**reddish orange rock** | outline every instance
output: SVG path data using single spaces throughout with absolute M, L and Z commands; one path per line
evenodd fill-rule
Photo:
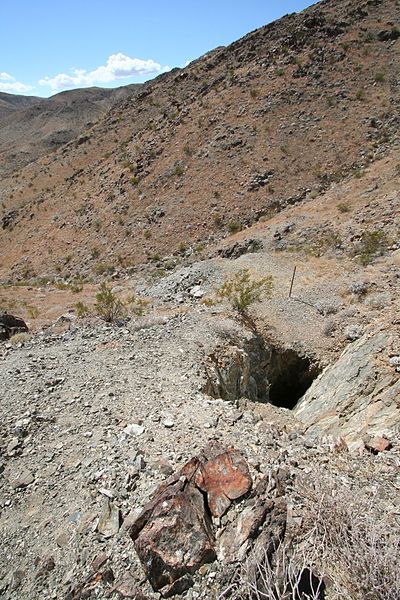
M 392 445 L 390 441 L 386 438 L 382 436 L 377 436 L 364 442 L 366 449 L 373 453 L 377 453 L 385 451 L 391 449 Z
M 239 452 L 233 449 L 227 451 L 219 454 L 205 463 L 200 465 L 195 476 L 195 483 L 201 490 L 207 493 L 208 504 L 212 515 L 215 517 L 221 517 L 229 507 L 232 500 L 238 499 L 249 491 L 252 486 L 252 480 L 247 465 L 245 461 Z
M 224 514 L 233 500 L 241 497 L 251 489 L 252 481 L 246 462 L 239 452 L 232 448 L 226 449 L 215 444 L 209 446 L 201 456 L 192 458 L 180 471 L 169 478 L 159 487 L 151 501 L 146 506 L 130 528 L 130 535 L 147 576 L 154 590 L 159 591 L 165 597 L 181 593 L 193 585 L 192 574 L 204 564 L 212 561 L 216 558 L 215 541 L 210 514 L 217 517 Z M 251 530 L 252 524 L 246 528 Z

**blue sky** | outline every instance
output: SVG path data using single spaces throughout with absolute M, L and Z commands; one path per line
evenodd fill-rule
M 308 0 L 201 0 L 155 0 L 146 2 L 130 0 L 0 0 L 0 91 L 46 96 L 68 89 L 93 85 L 111 87 L 144 81 L 171 67 L 181 66 L 219 45 L 226 45 L 255 29 L 288 13 L 300 11 L 314 3 Z

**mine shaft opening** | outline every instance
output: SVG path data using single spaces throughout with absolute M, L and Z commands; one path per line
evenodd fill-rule
M 266 377 L 268 381 L 265 400 L 276 406 L 292 410 L 311 385 L 319 373 L 318 367 L 311 361 L 309 357 L 301 355 L 291 349 L 278 349 L 274 348 L 271 352 L 266 369 Z
M 263 339 L 260 335 L 256 335 L 249 340 L 231 340 L 209 356 L 206 369 L 206 384 L 204 388 L 205 393 L 215 398 L 221 398 L 232 401 L 237 401 L 242 398 L 246 398 L 253 402 L 270 403 L 278 407 L 292 410 L 308 389 L 319 374 L 320 370 L 314 358 L 301 350 L 290 348 L 281 347 L 270 341 Z

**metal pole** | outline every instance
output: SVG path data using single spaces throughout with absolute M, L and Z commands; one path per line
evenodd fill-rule
M 291 298 L 292 291 L 295 277 L 297 266 L 295 266 L 294 269 L 292 277 L 290 289 L 289 294 L 289 298 Z

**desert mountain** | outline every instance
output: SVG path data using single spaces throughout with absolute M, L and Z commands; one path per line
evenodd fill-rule
M 10 174 L 27 164 L 55 150 L 65 143 L 78 136 L 81 132 L 90 127 L 116 102 L 135 93 L 139 86 L 133 85 L 115 89 L 90 88 L 79 90 L 73 90 L 59 93 L 49 98 L 27 97 L 2 93 L 0 95 L 0 175 Z
M 4 117 L 4 116 L 13 112 L 33 105 L 38 103 L 42 101 L 42 98 L 33 96 L 28 96 L 18 95 L 2 92 L 0 92 L 0 117 Z
M 25 276 L 77 272 L 88 276 L 99 261 L 115 268 L 118 264 L 133 265 L 217 239 L 299 202 L 308 201 L 347 176 L 358 175 L 370 164 L 382 157 L 398 142 L 399 108 L 398 72 L 399 60 L 399 6 L 391 0 L 352 2 L 338 0 L 320 3 L 300 14 L 289 15 L 244 37 L 227 48 L 218 48 L 183 69 L 170 72 L 144 85 L 139 92 L 117 103 L 79 137 L 1 181 L 1 192 L 6 226 L 1 233 L 1 271 L 4 276 L 17 276 L 23 265 Z M 53 125 L 48 131 L 42 108 L 31 107 L 9 117 L 0 132 L 3 148 L 8 136 L 38 143 L 42 149 L 74 132 L 59 115 L 75 113 L 79 129 L 104 110 L 110 97 L 107 91 L 70 92 L 51 99 Z M 18 141 L 18 155 L 25 151 Z M 38 119 L 31 119 L 38 109 Z
M 0 367 L 3 415 L 0 421 L 0 596 L 12 600 L 130 597 L 139 600 L 166 598 L 252 600 L 256 598 L 399 599 L 399 584 L 400 262 L 399 127 L 400 3 L 393 0 L 326 0 L 299 14 L 290 15 L 137 88 L 65 92 L 47 100 L 5 98 L 7 114 L 0 116 L 2 227 L 0 233 Z

